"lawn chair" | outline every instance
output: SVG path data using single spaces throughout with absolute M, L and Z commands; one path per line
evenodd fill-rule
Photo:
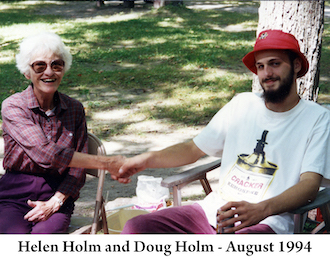
M 330 230 L 330 183 L 324 181 L 322 185 L 321 183 L 321 188 L 315 200 L 311 203 L 301 207 L 293 211 L 294 217 L 295 228 L 294 233 L 303 233 L 304 227 L 306 220 L 308 212 L 314 209 L 319 208 L 323 218 L 323 221 L 316 226 L 310 233 L 313 234 L 321 233 L 326 231 L 328 233 Z
M 173 206 L 181 206 L 181 189 L 188 184 L 199 179 L 207 196 L 212 190 L 209 183 L 207 179 L 207 173 L 221 166 L 221 160 L 216 160 L 216 161 L 184 171 L 179 174 L 172 176 L 168 177 L 162 181 L 161 185 L 164 187 L 171 188 L 173 189 Z M 311 233 L 315 234 L 326 231 L 329 232 L 330 230 L 330 182 L 324 181 L 321 186 L 324 187 L 328 187 L 320 190 L 315 201 L 296 210 L 292 212 L 294 215 L 294 233 L 303 233 L 304 224 L 306 220 L 307 213 L 311 210 L 316 208 L 320 208 L 324 221 L 317 226 Z
M 102 196 L 103 191 L 103 187 L 105 176 L 105 170 L 91 169 L 86 169 L 86 173 L 95 177 L 99 177 L 96 198 L 94 215 L 92 224 L 87 225 L 82 227 L 71 233 L 72 234 L 95 234 L 99 231 L 103 229 L 103 234 L 109 234 L 105 209 L 103 195 Z M 88 153 L 96 155 L 106 155 L 106 151 L 104 146 L 98 137 L 91 133 L 88 133 Z M 72 218 L 71 222 L 75 220 L 73 216 Z

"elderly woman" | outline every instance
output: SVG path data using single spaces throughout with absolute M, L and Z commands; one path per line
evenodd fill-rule
M 62 233 L 67 230 L 74 207 L 74 201 L 79 197 L 79 191 L 85 183 L 85 173 L 83 168 L 100 168 L 115 173 L 123 161 L 124 157 L 106 157 L 87 155 L 87 135 L 84 109 L 81 103 L 59 92 L 58 88 L 65 73 L 71 67 L 72 57 L 59 36 L 53 33 L 41 33 L 41 34 L 24 39 L 20 46 L 20 51 L 16 58 L 18 68 L 31 83 L 23 92 L 15 94 L 5 100 L 2 104 L 3 134 L 5 145 L 5 155 L 3 163 L 6 173 L 0 180 L 0 233 Z

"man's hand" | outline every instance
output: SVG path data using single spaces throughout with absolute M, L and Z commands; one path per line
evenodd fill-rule
M 317 173 L 313 172 L 306 172 L 301 174 L 299 183 L 289 188 L 277 196 L 255 204 L 243 201 L 237 202 L 229 202 L 220 208 L 223 211 L 227 211 L 219 216 L 220 221 L 234 216 L 234 218 L 221 222 L 222 226 L 225 227 L 238 222 L 236 227 L 226 229 L 226 232 L 231 233 L 246 227 L 257 224 L 261 221 L 269 216 L 281 214 L 285 212 L 289 212 L 308 203 L 309 203 L 315 199 L 319 189 L 319 187 L 323 177 Z
M 148 153 L 144 153 L 146 154 L 141 154 L 131 158 L 126 158 L 125 162 L 123 163 L 118 171 L 118 174 L 111 174 L 111 177 L 116 180 L 122 183 L 128 183 L 131 181 L 130 177 L 138 172 L 142 171 L 146 169 L 146 162 L 148 157 Z
M 29 206 L 33 208 L 33 209 L 28 212 L 24 217 L 24 219 L 25 219 L 32 222 L 36 222 L 45 221 L 54 213 L 59 210 L 60 206 L 58 202 L 53 199 L 51 199 L 47 201 L 34 201 L 28 200 L 27 203 Z
M 218 221 L 222 227 L 226 227 L 232 225 L 236 223 L 235 227 L 229 228 L 224 229 L 226 233 L 233 233 L 243 228 L 253 225 L 257 224 L 264 219 L 269 216 L 265 207 L 265 203 L 261 202 L 256 204 L 245 202 L 247 201 L 241 201 L 239 202 L 229 202 L 220 208 L 224 213 L 218 216 Z
M 110 174 L 112 179 L 116 180 L 119 182 L 123 183 L 127 183 L 131 182 L 130 176 L 134 174 L 129 174 L 126 172 L 124 173 L 120 170 L 124 164 L 126 164 L 129 159 L 126 158 L 126 157 L 119 155 L 117 156 L 106 157 L 106 169 Z

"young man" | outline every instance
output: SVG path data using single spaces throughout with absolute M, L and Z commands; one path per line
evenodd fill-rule
M 327 160 L 329 153 L 329 112 L 315 103 L 301 99 L 297 93 L 296 79 L 305 75 L 308 70 L 308 61 L 301 52 L 297 40 L 290 34 L 277 30 L 268 30 L 260 33 L 257 39 L 253 50 L 243 58 L 243 63 L 253 72 L 257 74 L 263 90 L 263 94 L 245 93 L 238 95 L 219 111 L 201 133 L 191 141 L 175 145 L 160 151 L 144 153 L 129 159 L 121 168 L 121 178 L 116 178 L 122 182 L 127 182 L 130 175 L 148 168 L 176 167 L 195 162 L 204 155 L 222 157 L 222 162 L 219 178 L 219 190 L 211 193 L 202 201 L 193 205 L 173 208 L 134 218 L 126 224 L 122 233 L 216 233 L 217 210 L 220 208 L 223 213 L 218 218 L 220 226 L 227 227 L 225 233 L 293 233 L 293 215 L 288 212 L 314 200 L 323 177 L 330 178 L 329 167 Z

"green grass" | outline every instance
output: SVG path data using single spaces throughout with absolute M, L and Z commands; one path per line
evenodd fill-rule
M 102 17 L 105 19 L 71 19 L 55 14 L 42 15 L 45 9 L 56 6 L 59 2 L 38 2 L 33 5 L 18 1 L 11 2 L 3 1 L 0 5 L 0 102 L 13 93 L 21 91 L 27 87 L 28 81 L 16 70 L 14 57 L 20 41 L 24 37 L 42 30 L 48 30 L 58 33 L 70 48 L 73 55 L 73 66 L 65 76 L 60 87 L 60 91 L 69 94 L 82 102 L 91 115 L 95 112 L 116 109 L 133 109 L 137 115 L 143 115 L 146 120 L 163 119 L 170 123 L 185 125 L 204 125 L 225 104 L 237 93 L 251 90 L 252 76 L 244 66 L 240 59 L 253 48 L 258 19 L 258 14 L 229 12 L 218 10 L 193 10 L 183 7 L 168 6 L 157 10 L 146 6 L 147 11 L 138 17 L 125 12 L 121 13 L 125 19 L 109 19 L 115 17 L 110 15 Z M 326 20 L 324 43 L 322 58 L 322 68 L 329 69 L 329 24 Z M 124 123 L 112 124 L 112 131 L 98 132 L 104 136 L 123 133 L 126 127 Z M 237 6 L 248 5 L 258 6 L 259 1 L 228 1 Z M 321 81 L 321 93 L 330 93 L 329 83 Z M 240 31 L 226 31 L 226 26 L 239 26 L 244 29 Z M 91 117 L 89 124 L 93 124 Z

